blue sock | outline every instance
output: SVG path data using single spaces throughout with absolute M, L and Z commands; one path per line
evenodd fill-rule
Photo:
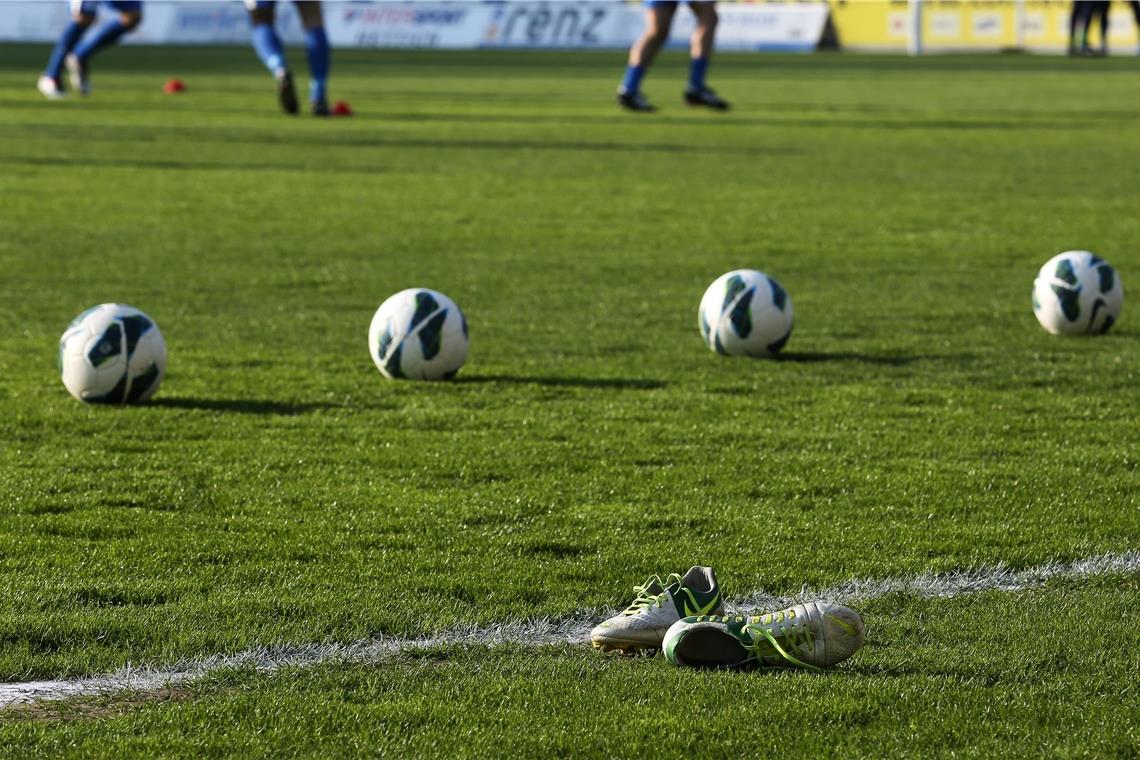
M 632 94 L 638 92 L 640 87 L 641 82 L 646 72 L 646 67 L 643 65 L 628 65 L 620 87 L 621 91 Z
M 706 75 L 709 64 L 709 57 L 692 58 L 690 64 L 690 70 L 688 86 L 690 90 L 700 90 L 704 88 Z
M 73 50 L 79 59 L 85 60 L 98 50 L 114 43 L 127 32 L 128 28 L 117 18 L 103 25 L 92 35 L 88 37 Z
M 330 49 L 327 35 L 323 27 L 312 29 L 306 29 L 304 38 L 311 80 L 310 85 L 310 101 L 315 103 L 326 101 L 326 84 L 330 67 Z
M 252 27 L 252 43 L 256 53 L 270 72 L 276 74 L 278 70 L 287 68 L 282 43 L 271 24 L 257 24 Z
M 65 57 L 72 51 L 81 38 L 87 26 L 73 20 L 59 38 L 54 48 L 43 74 L 55 80 L 60 78 Z

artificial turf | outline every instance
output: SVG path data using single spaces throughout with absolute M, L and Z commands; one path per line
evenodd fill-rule
M 1091 248 L 1115 265 L 1128 291 L 1140 271 L 1140 61 L 998 57 L 721 56 L 711 81 L 737 107 L 723 116 L 681 106 L 684 59 L 668 54 L 645 83 L 664 110 L 650 117 L 621 114 L 611 102 L 621 53 L 337 53 L 331 91 L 356 109 L 352 119 L 287 118 L 276 112 L 271 81 L 245 48 L 116 48 L 95 60 L 93 98 L 47 103 L 33 89 L 46 48 L 4 46 L 0 64 L 0 681 L 83 675 L 276 643 L 337 642 L 618 607 L 648 574 L 713 564 L 729 596 L 1000 563 L 1018 567 L 1140 548 L 1140 439 L 1135 428 L 1140 345 L 1130 302 L 1107 337 L 1053 338 L 1036 326 L 1028 301 L 1036 269 L 1059 250 Z M 1033 592 L 933 602 L 890 597 L 865 609 L 872 645 L 832 677 L 675 673 L 658 660 L 607 660 L 579 647 L 452 649 L 371 666 L 329 666 L 268 678 L 242 672 L 191 687 L 188 699 L 47 722 L 17 711 L 0 719 L 0 742 L 20 751 L 157 753 L 199 748 L 244 752 L 399 751 L 610 755 L 799 748 L 813 754 L 1135 754 L 1137 658 L 1120 613 L 1140 601 L 1134 576 Z M 103 301 L 128 302 L 155 317 L 171 349 L 168 375 L 154 402 L 137 409 L 85 407 L 66 395 L 55 370 L 57 337 L 75 313 Z M 472 329 L 472 355 L 455 383 L 385 382 L 365 348 L 371 312 L 391 293 L 413 285 L 439 289 L 462 305 Z M 776 276 L 792 295 L 797 327 L 780 361 L 723 359 L 701 345 L 695 307 L 709 281 L 738 266 Z M 162 82 L 177 75 L 189 85 L 183 96 L 163 95 Z

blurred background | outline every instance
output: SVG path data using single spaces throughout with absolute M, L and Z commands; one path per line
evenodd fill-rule
M 721 2 L 718 50 L 805 52 L 827 50 L 922 53 L 1020 51 L 1055 54 L 1080 51 L 1081 45 L 1073 46 L 1070 19 L 1077 4 L 1068 0 L 830 0 L 815 2 L 732 2 Z M 641 3 L 556 0 L 549 2 L 424 2 L 326 2 L 325 21 L 333 47 L 420 48 L 627 48 L 642 29 Z M 128 44 L 247 44 L 250 31 L 246 10 L 240 2 L 174 2 L 149 0 L 141 28 L 124 41 Z M 53 42 L 71 15 L 68 2 L 5 2 L 0 19 L 0 41 Z M 1137 55 L 1140 4 L 1120 1 L 1105 3 L 1088 0 L 1088 6 L 1108 7 L 1107 35 L 1102 38 L 1099 21 L 1089 25 L 1087 54 Z M 291 3 L 280 4 L 278 27 L 288 43 L 300 42 L 301 28 Z M 684 46 L 693 26 L 691 14 L 677 14 L 670 45 Z

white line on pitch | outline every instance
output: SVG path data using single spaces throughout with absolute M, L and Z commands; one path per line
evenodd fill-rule
M 568 618 L 513 621 L 494 625 L 457 627 L 438 634 L 410 638 L 388 637 L 343 644 L 322 644 L 261 647 L 232 655 L 219 655 L 187 661 L 165 670 L 128 667 L 114 673 L 81 679 L 0 684 L 0 708 L 23 703 L 134 690 L 140 691 L 178 685 L 224 668 L 252 668 L 266 673 L 289 667 L 305 667 L 328 661 L 375 662 L 402 651 L 449 645 L 513 645 L 535 646 L 585 642 L 591 627 L 606 614 L 582 613 Z M 773 596 L 761 591 L 731 601 L 729 606 L 746 613 L 777 608 L 804 601 L 827 599 L 854 605 L 893 593 L 942 598 L 989 591 L 1016 591 L 1040 587 L 1051 579 L 1140 572 L 1140 549 L 1118 554 L 1108 554 L 1066 563 L 1053 562 L 1022 570 L 1013 570 L 1001 565 L 883 580 L 853 580 L 825 590 L 803 589 L 792 597 Z

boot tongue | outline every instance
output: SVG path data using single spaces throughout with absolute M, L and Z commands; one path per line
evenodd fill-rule
M 661 594 L 665 589 L 656 581 L 654 581 L 646 586 L 645 587 L 645 592 L 646 594 L 655 596 Z

